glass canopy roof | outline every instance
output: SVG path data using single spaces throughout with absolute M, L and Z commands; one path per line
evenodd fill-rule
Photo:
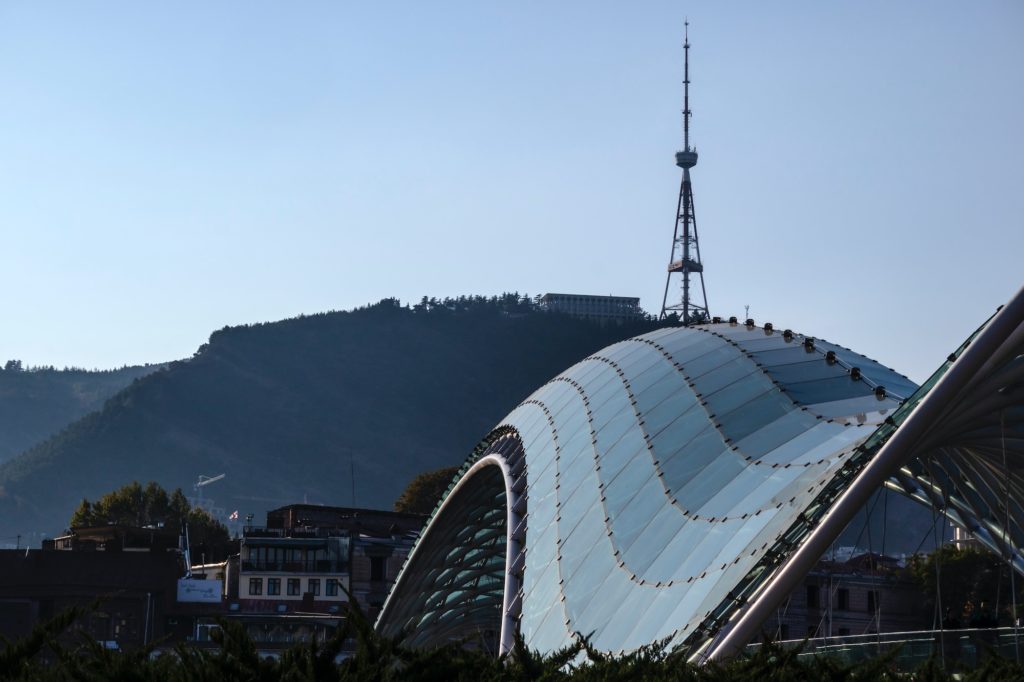
M 451 642 L 449 623 L 458 619 L 467 599 L 490 603 L 491 628 L 501 628 L 501 649 L 506 651 L 513 629 L 534 649 L 549 653 L 586 634 L 596 648 L 617 653 L 665 639 L 695 651 L 704 646 L 782 563 L 857 471 L 870 446 L 878 446 L 897 428 L 896 412 L 919 388 L 905 377 L 848 349 L 798 334 L 734 322 L 685 328 L 666 328 L 612 345 L 580 362 L 545 384 L 508 415 L 467 462 L 451 488 L 468 499 L 466 490 L 492 491 L 466 504 L 454 503 L 455 491 L 439 506 L 404 568 L 377 624 L 387 634 L 411 627 L 420 643 Z M 457 537 L 450 528 L 461 525 L 482 531 L 492 541 L 498 527 L 487 499 L 516 513 L 504 526 L 509 544 L 493 543 L 486 589 L 468 589 L 465 580 L 445 584 L 438 561 L 467 562 L 476 550 L 469 531 Z M 496 467 L 480 467 L 489 455 L 516 452 L 504 472 L 506 489 L 521 492 L 497 499 Z M 923 477 L 909 468 L 901 473 L 902 491 L 933 502 L 922 488 Z
M 916 388 L 908 379 L 845 350 L 843 360 L 825 357 L 831 349 L 804 337 L 734 323 L 700 327 L 665 329 L 613 345 L 567 370 L 532 395 L 503 422 L 517 429 L 526 451 L 528 490 L 527 542 L 520 631 L 529 646 L 548 652 L 569 643 L 574 633 L 590 634 L 597 649 L 626 651 L 669 636 L 681 642 L 695 632 L 795 519 L 846 458 L 900 402 L 890 394 L 876 395 L 878 385 L 907 396 Z M 850 379 L 852 362 L 862 369 L 860 380 Z

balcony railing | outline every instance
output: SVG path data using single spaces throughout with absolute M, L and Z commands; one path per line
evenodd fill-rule
M 281 561 L 256 561 L 242 560 L 241 565 L 242 572 L 273 572 L 296 573 L 314 573 L 343 574 L 348 573 L 347 562 L 327 560 Z
M 310 539 L 336 537 L 349 537 L 348 530 L 334 528 L 292 528 L 288 529 L 253 526 L 244 526 L 243 531 L 243 538 L 306 538 Z

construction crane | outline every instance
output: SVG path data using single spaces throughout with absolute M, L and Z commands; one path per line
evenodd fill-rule
M 204 508 L 203 502 L 203 488 L 208 485 L 216 482 L 226 477 L 226 472 L 212 477 L 200 474 L 194 487 L 196 494 L 196 501 L 194 506 L 198 508 Z

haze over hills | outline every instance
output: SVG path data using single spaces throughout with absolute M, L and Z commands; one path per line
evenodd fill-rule
M 617 326 L 538 312 L 528 300 L 508 294 L 500 299 L 467 298 L 443 302 L 425 300 L 409 309 L 390 299 L 353 312 L 333 312 L 269 323 L 220 329 L 188 360 L 176 362 L 131 384 L 104 405 L 46 441 L 0 465 L 0 536 L 59 533 L 83 496 L 93 499 L 132 480 L 153 481 L 190 493 L 199 474 L 228 476 L 205 491 L 220 507 L 261 518 L 266 509 L 298 501 L 389 509 L 407 483 L 419 472 L 461 463 L 482 436 L 532 390 L 573 363 L 614 341 L 654 329 L 659 323 L 643 320 Z M 355 501 L 352 497 L 351 469 L 355 468 Z
M 618 326 L 539 312 L 527 299 L 508 294 L 500 299 L 475 297 L 440 302 L 426 299 L 410 309 L 388 299 L 366 308 L 218 330 L 189 360 L 174 362 L 131 383 L 101 407 L 21 455 L 0 465 L 0 538 L 21 535 L 28 539 L 60 532 L 83 497 L 94 499 L 131 481 L 155 481 L 169 489 L 180 487 L 189 495 L 198 475 L 228 474 L 205 492 L 218 506 L 261 521 L 267 509 L 298 502 L 390 509 L 406 485 L 421 472 L 461 464 L 480 439 L 525 396 L 573 363 L 614 342 L 660 326 L 646 319 Z M 926 509 L 896 494 L 889 494 L 867 521 L 866 510 L 837 543 L 898 553 L 931 546 L 933 519 Z
M 84 415 L 100 408 L 107 399 L 127 386 L 133 381 L 162 368 L 160 364 L 128 367 L 111 370 L 88 370 L 77 368 L 56 369 L 52 367 L 24 368 L 18 360 L 8 360 L 0 371 L 0 462 L 7 460 L 41 442 Z

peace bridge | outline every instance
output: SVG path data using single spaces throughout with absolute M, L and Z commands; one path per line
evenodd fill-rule
M 405 631 L 411 644 L 430 646 L 454 641 L 477 642 L 508 652 L 518 632 L 531 648 L 549 653 L 586 634 L 598 649 L 621 653 L 665 638 L 697 661 L 730 656 L 752 641 L 765 621 L 875 492 L 885 486 L 937 511 L 1022 573 L 1024 533 L 1024 295 L 1023 289 L 955 350 L 922 386 L 862 355 L 812 336 L 731 319 L 698 326 L 666 328 L 614 344 L 577 363 L 535 391 L 492 430 L 471 454 L 431 517 L 382 610 L 376 628 L 387 635 Z

